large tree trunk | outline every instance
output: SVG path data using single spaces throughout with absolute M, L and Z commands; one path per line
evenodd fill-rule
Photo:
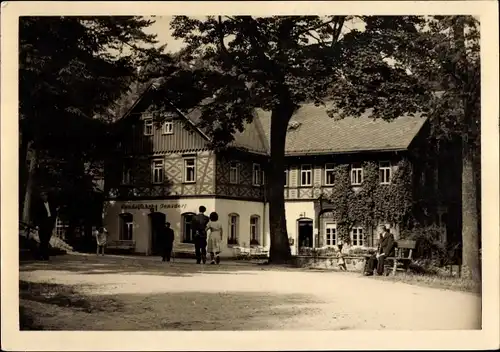
M 19 163 L 18 167 L 19 171 L 19 187 L 18 191 L 19 199 L 19 211 L 20 219 L 23 219 L 23 212 L 26 192 L 28 180 L 29 173 L 29 169 L 30 165 L 27 164 L 28 159 L 28 155 L 31 143 L 24 135 L 20 134 L 19 155 Z
M 284 160 L 286 135 L 288 123 L 293 113 L 293 106 L 283 105 L 273 110 L 271 118 L 271 160 L 269 168 L 268 186 L 269 196 L 269 215 L 270 237 L 270 257 L 269 262 L 275 264 L 280 264 L 289 262 L 291 255 L 290 247 L 287 234 L 284 201 Z
M 479 246 L 478 221 L 477 194 L 477 189 L 476 176 L 474 168 L 474 155 L 471 151 L 464 150 L 463 160 L 462 181 L 462 229 L 463 247 L 462 254 L 464 269 L 468 271 L 474 281 L 480 281 L 481 277 L 481 266 L 479 256 Z
M 37 154 L 35 150 L 29 148 L 30 144 L 27 149 L 30 156 L 30 161 L 29 166 L 27 172 L 26 181 L 26 185 L 24 188 L 24 193 L 22 196 L 23 201 L 22 216 L 22 221 L 26 223 L 30 223 L 30 216 L 31 202 L 34 184 L 34 173 L 36 168 L 37 158 Z M 19 167 L 26 167 L 26 158 L 23 166 L 20 165 Z
M 463 110 L 463 124 L 467 128 L 463 131 L 462 142 L 462 156 L 463 160 L 462 165 L 462 256 L 464 267 L 464 272 L 468 273 L 474 281 L 480 281 L 481 277 L 481 267 L 479 255 L 479 245 L 480 241 L 478 227 L 479 222 L 477 200 L 476 162 L 477 152 L 476 141 L 480 134 L 476 120 L 480 120 L 480 105 L 476 105 L 480 95 L 479 89 L 473 89 L 480 86 L 477 81 L 472 81 L 474 78 L 467 74 L 465 80 L 458 82 L 462 90 Z M 455 46 L 457 55 L 454 59 L 457 59 L 456 68 L 465 68 L 468 73 L 469 64 L 467 56 L 465 38 L 465 19 L 462 15 L 454 17 L 452 26 Z

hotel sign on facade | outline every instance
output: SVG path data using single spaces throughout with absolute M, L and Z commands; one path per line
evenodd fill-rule
M 126 203 L 121 205 L 121 209 L 125 210 L 129 210 L 136 209 L 134 210 L 148 209 L 156 211 L 166 209 L 182 209 L 186 208 L 186 204 L 179 203 L 175 203 L 171 202 L 173 203 L 138 203 L 140 204 L 134 203 Z

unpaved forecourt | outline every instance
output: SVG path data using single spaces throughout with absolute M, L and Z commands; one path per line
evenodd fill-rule
M 279 268 L 232 262 L 223 263 L 219 266 L 194 264 L 192 260 L 178 260 L 173 263 L 160 263 L 157 258 L 141 258 L 113 256 L 65 255 L 52 258 L 50 262 L 29 262 L 20 264 L 20 304 L 23 310 L 22 329 L 65 330 L 254 330 L 273 329 L 314 330 L 381 329 L 424 330 L 481 329 L 481 300 L 478 294 L 423 287 L 362 276 L 355 273 L 319 272 L 288 268 Z

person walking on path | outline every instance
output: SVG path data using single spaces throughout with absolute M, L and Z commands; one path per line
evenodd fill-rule
M 165 261 L 170 262 L 173 246 L 174 239 L 175 237 L 173 229 L 171 229 L 171 225 L 170 222 L 166 222 L 165 227 L 164 227 L 161 239 L 162 241 L 162 261 L 165 262 Z
M 51 236 L 54 229 L 56 218 L 56 213 L 57 211 L 51 201 L 49 201 L 47 192 L 43 191 L 40 194 L 40 200 L 35 204 L 34 211 L 34 224 L 38 230 L 39 239 L 40 243 L 39 250 L 39 260 L 49 260 L 49 245 Z
M 222 239 L 223 230 L 222 229 L 222 224 L 218 220 L 218 215 L 216 212 L 212 212 L 209 217 L 209 221 L 207 225 L 208 243 L 207 248 L 207 252 L 209 252 L 211 257 L 211 264 L 220 264 L 220 259 L 219 255 L 221 251 L 220 246 Z
M 384 272 L 384 263 L 386 258 L 394 254 L 394 243 L 395 245 L 394 237 L 390 230 L 389 226 L 385 226 L 381 238 L 379 242 L 377 253 L 368 259 L 367 264 L 366 270 L 364 274 L 367 276 L 372 276 L 375 268 L 377 269 L 377 275 L 382 275 Z
M 97 249 L 96 254 L 99 255 L 100 251 L 102 256 L 104 256 L 105 248 L 107 241 L 108 232 L 105 227 L 100 227 L 94 232 L 95 238 L 96 236 Z
M 206 227 L 210 219 L 204 214 L 207 209 L 203 206 L 199 206 L 199 213 L 194 216 L 192 221 L 192 225 L 194 232 L 194 236 L 196 259 L 196 263 L 200 264 L 201 262 L 206 263 L 206 252 L 207 240 Z

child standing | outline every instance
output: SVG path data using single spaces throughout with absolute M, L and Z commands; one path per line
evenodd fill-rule
M 345 262 L 344 255 L 340 252 L 338 252 L 337 255 L 338 260 L 338 264 L 339 268 L 343 271 L 347 271 L 346 263 Z
M 108 232 L 107 232 L 106 228 L 102 227 L 101 227 L 93 232 L 96 238 L 97 246 L 97 254 L 98 256 L 101 251 L 101 255 L 104 256 L 104 249 L 106 245 Z
M 346 263 L 345 262 L 344 255 L 342 252 L 343 244 L 342 240 L 339 240 L 338 247 L 338 254 L 337 252 L 338 264 L 339 268 L 343 271 L 347 271 Z

